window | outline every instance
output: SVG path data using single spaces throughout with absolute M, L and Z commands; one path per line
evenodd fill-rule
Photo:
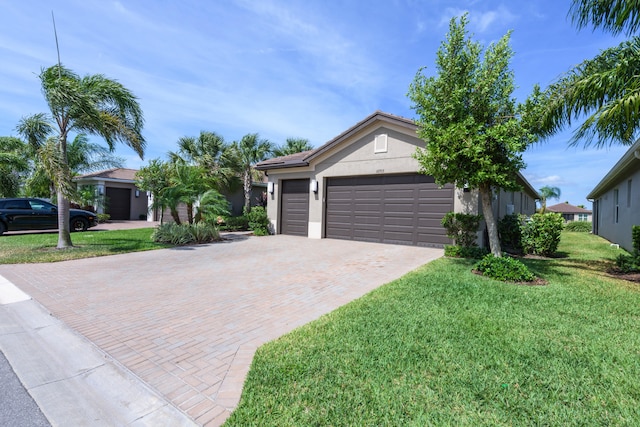
M 379 134 L 381 135 L 376 135 L 374 141 L 374 153 L 380 153 L 387 152 L 387 134 Z
M 619 221 L 619 191 L 618 189 L 614 189 L 613 193 L 614 203 L 614 223 L 618 223 Z
M 632 189 L 632 181 L 630 178 L 627 182 L 627 207 L 629 208 L 631 207 Z
M 588 214 L 584 213 L 582 213 L 577 215 L 578 217 L 578 221 L 584 222 L 588 221 Z

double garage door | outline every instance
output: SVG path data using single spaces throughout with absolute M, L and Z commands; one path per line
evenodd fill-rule
M 450 243 L 440 222 L 446 213 L 453 210 L 454 186 L 449 184 L 440 189 L 432 177 L 420 174 L 376 176 L 336 178 L 327 178 L 324 224 L 324 235 L 328 238 L 333 238 L 421 246 L 440 246 Z M 297 218 L 308 218 L 308 200 L 309 193 L 308 180 L 293 180 L 305 182 L 306 214 L 298 210 Z M 283 185 L 283 213 L 285 211 L 286 185 Z M 286 214 L 283 214 L 282 232 L 287 235 L 285 223 Z M 306 223 L 302 231 L 301 235 L 307 235 Z M 298 188 L 302 191 L 302 182 Z

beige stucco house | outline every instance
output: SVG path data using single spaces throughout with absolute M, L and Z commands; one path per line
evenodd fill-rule
M 305 236 L 312 238 L 335 238 L 376 242 L 440 247 L 450 243 L 441 224 L 442 217 L 449 211 L 477 213 L 482 210 L 477 192 L 450 184 L 441 187 L 435 184 L 433 177 L 418 173 L 419 163 L 412 157 L 418 147 L 424 147 L 424 143 L 417 135 L 417 127 L 413 120 L 377 111 L 317 149 L 257 163 L 256 168 L 267 173 L 268 213 L 275 233 Z M 500 217 L 509 213 L 533 214 L 538 193 L 520 174 L 518 178 L 524 189 L 519 192 L 495 191 L 494 210 Z M 479 242 L 484 243 L 483 233 L 479 232 Z
M 587 198 L 593 201 L 593 232 L 621 246 L 630 251 L 632 250 L 632 225 L 640 225 L 640 138 L 630 148 L 588 195 Z
M 592 222 L 592 211 L 587 209 L 572 205 L 567 202 L 565 202 L 546 207 L 548 208 L 545 209 L 549 212 L 560 213 L 564 219 L 565 223 L 576 221 L 583 222 Z
M 135 175 L 138 170 L 123 168 L 114 168 L 75 177 L 74 180 L 78 186 L 91 185 L 95 187 L 96 191 L 96 201 L 95 205 L 97 213 L 105 213 L 109 214 L 112 220 L 130 220 L 147 219 L 149 199 L 146 192 L 137 188 L 135 184 Z

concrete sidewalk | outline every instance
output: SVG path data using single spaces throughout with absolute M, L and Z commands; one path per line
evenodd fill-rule
M 168 401 L 91 343 L 55 318 L 38 303 L 16 288 L 0 276 L 0 348 L 24 386 L 53 426 L 188 426 L 195 425 L 186 415 L 171 405 Z
M 44 366 L 44 370 L 59 373 L 50 378 L 42 373 L 24 383 L 35 389 L 35 402 L 46 401 L 37 391 L 64 379 L 78 379 L 97 387 L 104 381 L 109 385 L 104 392 L 108 401 L 119 387 L 129 388 L 127 381 L 137 377 L 149 385 L 143 397 L 138 397 L 145 387 L 133 381 L 133 395 L 127 397 L 139 418 L 126 418 L 156 426 L 162 412 L 178 407 L 199 425 L 216 426 L 222 424 L 239 402 L 243 384 L 255 351 L 259 346 L 319 317 L 444 254 L 441 249 L 423 248 L 326 239 L 317 240 L 291 236 L 278 235 L 263 238 L 242 236 L 228 242 L 45 264 L 17 265 L 0 265 L 1 274 L 47 308 L 38 317 L 35 300 L 2 305 L 2 324 L 11 325 L 1 338 L 19 348 L 15 341 L 21 336 L 32 338 L 42 346 L 55 345 L 58 333 L 66 336 L 63 348 L 81 347 L 78 340 L 87 344 L 84 337 L 94 344 L 94 354 L 87 359 L 83 357 L 66 371 L 56 366 Z M 96 408 L 94 415 L 74 413 L 78 420 L 102 420 L 113 408 Z M 10 359 L 11 364 L 24 357 L 26 371 L 37 368 L 29 365 L 26 355 L 17 354 Z M 62 366 L 75 350 L 55 357 Z M 118 379 L 98 379 L 102 368 L 114 373 L 105 377 Z M 34 348 L 29 353 L 47 352 L 45 348 Z M 69 332 L 67 325 L 83 336 Z M 19 375 L 23 368 L 13 365 Z M 187 421 L 175 421 L 168 424 L 177 425 Z M 81 395 L 91 395 L 89 391 L 80 391 Z M 168 407 L 162 396 L 174 406 Z

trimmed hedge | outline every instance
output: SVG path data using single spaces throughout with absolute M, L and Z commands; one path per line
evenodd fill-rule
M 509 257 L 496 257 L 491 254 L 486 256 L 474 266 L 474 269 L 480 272 L 485 276 L 501 281 L 508 282 L 531 282 L 536 279 L 535 275 L 519 260 Z
M 592 223 L 590 222 L 578 221 L 574 221 L 565 225 L 565 229 L 566 231 L 575 232 L 591 232 L 592 230 Z

